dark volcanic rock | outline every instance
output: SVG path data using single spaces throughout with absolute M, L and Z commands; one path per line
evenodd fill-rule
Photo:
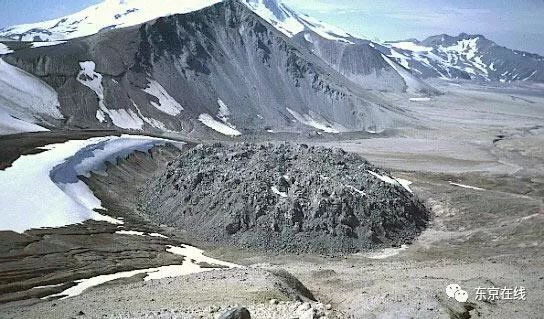
M 250 319 L 251 317 L 250 312 L 245 308 L 236 308 L 238 309 L 233 309 L 228 311 L 221 315 L 220 319 Z
M 231 146 L 200 146 L 183 154 L 170 164 L 163 174 L 149 181 L 149 186 L 143 189 L 139 199 L 141 208 L 152 220 L 185 230 L 202 240 L 216 244 L 228 244 L 242 247 L 283 252 L 313 252 L 331 254 L 354 252 L 373 248 L 400 245 L 413 239 L 424 228 L 429 217 L 428 211 L 412 194 L 396 182 L 385 182 L 373 174 L 390 176 L 357 155 L 338 150 L 305 146 L 240 144 Z

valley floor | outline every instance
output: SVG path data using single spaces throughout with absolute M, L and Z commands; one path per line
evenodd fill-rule
M 33 231 L 27 237 L 8 232 L 0 233 L 1 241 L 11 243 L 1 249 L 0 264 L 0 318 L 217 318 L 227 308 L 237 305 L 247 307 L 255 318 L 423 318 L 539 318 L 544 311 L 544 123 L 544 97 L 537 91 L 511 90 L 442 83 L 441 88 L 446 94 L 424 101 L 409 101 L 404 96 L 392 97 L 423 124 L 420 129 L 401 129 L 370 138 L 353 135 L 328 135 L 320 137 L 257 136 L 245 140 L 278 142 L 282 140 L 337 147 L 360 154 L 376 164 L 391 169 L 394 175 L 413 182 L 410 188 L 433 209 L 434 216 L 430 226 L 416 241 L 406 247 L 340 257 L 301 255 L 273 255 L 262 252 L 248 252 L 225 247 L 210 247 L 193 239 L 188 234 L 150 223 L 138 215 L 130 196 L 135 196 L 138 185 L 176 154 L 171 148 L 155 149 L 153 157 L 140 153 L 108 169 L 108 176 L 94 175 L 86 182 L 110 213 L 124 218 L 126 230 L 162 233 L 169 238 L 121 235 L 115 225 L 92 222 L 56 229 Z M 243 266 L 243 268 L 221 269 L 180 277 L 146 281 L 140 276 L 122 279 L 86 290 L 81 295 L 62 300 L 38 298 L 70 288 L 62 283 L 101 274 L 167 265 L 177 261 L 172 255 L 156 252 L 166 245 L 178 245 L 188 243 L 204 249 L 209 256 Z M 525 300 L 477 300 L 478 288 L 513 288 L 525 288 Z M 445 288 L 451 284 L 458 284 L 469 293 L 469 301 L 463 304 L 447 297 Z M 47 288 L 30 289 L 37 284 L 36 278 L 48 278 Z M 314 298 L 295 280 L 279 270 L 285 270 L 293 275 L 310 291 Z

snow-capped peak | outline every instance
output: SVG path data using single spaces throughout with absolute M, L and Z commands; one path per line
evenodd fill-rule
M 21 25 L 0 29 L 0 35 L 13 39 L 25 41 L 56 41 L 92 35 L 103 30 L 129 27 L 150 21 L 160 17 L 191 12 L 216 4 L 222 0 L 162 0 L 158 1 L 140 0 L 104 0 L 103 2 L 85 9 L 79 12 L 60 18 L 42 22 Z M 302 31 L 309 30 L 317 33 L 325 38 L 346 41 L 352 37 L 348 33 L 306 16 L 297 13 L 277 0 L 238 0 L 249 8 L 283 33 L 290 37 Z
M 310 30 L 318 34 L 322 37 L 327 39 L 345 41 L 349 41 L 353 36 L 338 28 L 324 23 L 308 16 L 300 14 L 287 6 L 280 1 L 274 0 L 243 0 L 242 2 L 248 6 L 253 11 L 268 22 L 274 26 L 280 31 L 290 37 L 304 31 Z
M 544 58 L 533 54 L 512 50 L 498 45 L 481 35 L 471 35 L 463 33 L 457 36 L 450 36 L 444 34 L 430 37 L 422 41 L 410 40 L 386 43 L 390 50 L 388 56 L 422 78 L 437 77 L 448 79 L 471 79 L 475 80 L 508 82 L 517 81 L 542 81 L 544 74 Z
M 162 0 L 158 1 L 140 0 L 106 0 L 101 3 L 94 5 L 74 14 L 60 18 L 42 22 L 21 25 L 0 29 L 0 36 L 5 36 L 13 39 L 25 41 L 49 41 L 69 39 L 91 35 L 105 29 L 123 28 L 140 24 L 160 17 L 195 11 L 220 2 L 220 0 Z

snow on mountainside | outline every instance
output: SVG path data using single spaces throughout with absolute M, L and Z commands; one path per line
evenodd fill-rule
M 2 43 L 0 43 L 0 55 L 12 53 L 14 51 L 9 48 L 9 47 Z
M 242 0 L 250 9 L 275 27 L 280 31 L 290 37 L 292 37 L 301 32 L 310 30 L 316 33 L 326 39 L 333 40 L 337 40 L 350 43 L 350 38 L 354 37 L 340 29 L 317 20 L 306 15 L 301 15 L 279 1 L 275 0 Z
M 12 119 L 20 119 L 49 128 L 72 127 L 91 129 L 116 128 L 156 133 L 165 132 L 187 132 L 193 135 L 220 135 L 236 136 L 256 131 L 297 132 L 320 130 L 328 132 L 357 131 L 382 131 L 395 125 L 408 125 L 413 122 L 398 108 L 394 106 L 379 92 L 369 89 L 369 83 L 374 83 L 377 89 L 403 91 L 406 83 L 375 49 L 367 44 L 360 44 L 359 48 L 373 58 L 373 63 L 350 64 L 325 61 L 299 45 L 295 36 L 290 36 L 252 10 L 249 3 L 231 0 L 185 14 L 162 17 L 134 28 L 122 28 L 85 37 L 73 39 L 58 45 L 33 49 L 28 47 L 16 48 L 9 45 L 15 52 L 2 56 L 7 67 L 35 77 L 35 85 L 53 91 L 51 104 L 60 110 L 60 116 L 47 112 L 40 112 L 40 99 L 30 111 L 17 104 L 16 94 L 9 94 L 6 110 Z M 344 45 L 353 46 L 348 41 L 328 40 L 314 31 L 306 30 L 323 41 L 323 53 L 327 43 L 338 48 L 338 58 Z M 349 80 L 341 72 L 353 69 L 356 74 Z M 5 77 L 4 85 L 0 78 L 0 88 L 9 87 L 10 79 Z M 16 90 L 11 89 L 7 91 L 0 90 L 0 103 L 5 94 Z M 15 124 L 8 116 L 3 116 L 11 127 Z M 315 28 L 329 37 L 333 37 L 332 33 Z M 390 89 L 378 85 L 390 81 Z M 21 109 L 21 115 L 12 113 L 13 109 Z M 356 58 L 365 62 L 365 56 Z M 275 17 L 282 17 L 277 11 Z
M 544 58 L 538 55 L 506 48 L 500 46 L 481 35 L 469 35 L 463 33 L 456 37 L 441 35 L 430 37 L 423 41 L 411 40 L 386 43 L 390 50 L 388 56 L 416 75 L 423 78 L 439 77 L 449 79 L 467 79 L 485 81 L 498 81 L 502 82 L 525 81 L 544 82 Z
M 122 28 L 137 25 L 164 16 L 195 11 L 219 2 L 219 0 L 161 0 L 159 5 L 156 1 L 142 0 L 106 0 L 101 3 L 90 7 L 71 15 L 47 21 L 21 25 L 0 29 L 0 36 L 23 41 L 51 41 L 69 39 L 91 35 L 104 30 Z
M 306 30 L 291 38 L 296 42 L 303 47 L 307 49 L 320 58 L 348 79 L 366 89 L 393 92 L 404 92 L 422 94 L 439 94 L 439 92 L 422 81 L 386 56 L 389 52 L 388 48 L 368 40 L 360 39 L 352 37 L 344 40 L 337 40 L 328 38 L 311 30 Z
M 367 89 L 395 91 L 405 91 L 409 84 L 417 84 L 416 88 L 407 88 L 411 91 L 433 91 L 417 79 L 404 80 L 414 76 L 396 68 L 383 58 L 381 53 L 369 41 L 354 37 L 338 28 L 323 23 L 306 15 L 299 14 L 278 0 L 238 0 L 244 5 L 278 30 L 306 47 L 351 80 Z M 122 28 L 177 13 L 188 13 L 216 3 L 221 0 L 196 0 L 182 1 L 162 0 L 151 5 L 149 1 L 139 0 L 107 0 L 99 4 L 69 16 L 50 21 L 13 27 L 0 30 L 0 35 L 27 41 L 50 41 L 55 44 L 64 39 L 81 37 L 97 33 L 103 30 Z M 40 47 L 50 42 L 42 42 Z
M 386 47 L 368 41 L 364 44 L 376 49 L 407 69 L 415 76 L 422 78 L 472 79 L 474 80 L 507 82 L 518 81 L 544 82 L 544 58 L 534 54 L 509 49 L 498 45 L 482 36 L 462 34 L 456 37 L 445 35 L 433 36 L 423 41 L 413 40 L 385 43 Z M 163 0 L 155 2 L 144 0 L 106 0 L 101 3 L 68 16 L 48 21 L 9 27 L 0 30 L 0 36 L 23 41 L 43 41 L 34 43 L 32 47 L 46 46 L 49 40 L 53 45 L 61 43 L 57 41 L 92 35 L 104 30 L 123 28 L 140 24 L 157 18 L 175 14 L 192 12 L 216 4 L 222 0 Z M 329 57 L 327 52 L 344 50 L 346 44 L 352 44 L 356 48 L 349 48 L 347 56 L 362 52 L 361 40 L 335 27 L 327 25 L 308 16 L 296 12 L 277 0 L 238 0 L 243 4 L 284 34 L 290 37 L 302 34 L 308 39 L 318 37 L 344 46 L 340 48 L 320 48 L 328 51 L 320 55 L 337 69 L 348 68 L 345 72 L 350 79 L 361 82 L 360 76 L 364 77 L 363 84 L 373 86 L 369 78 L 372 68 L 361 73 L 361 66 L 350 66 L 331 60 L 344 58 L 344 53 Z M 10 48 L 0 43 L 0 54 L 11 53 Z M 333 44 L 319 44 L 329 47 Z
M 60 120 L 64 117 L 59 110 L 60 105 L 56 91 L 44 82 L 30 74 L 22 70 L 7 63 L 2 59 L 0 59 L 0 134 L 30 131 L 43 131 L 46 129 L 31 123 L 44 122 L 48 122 L 48 120 Z
M 163 0 L 159 1 L 139 0 L 106 0 L 101 3 L 90 7 L 74 14 L 60 18 L 42 22 L 20 25 L 0 29 L 0 36 L 23 41 L 54 41 L 81 37 L 95 34 L 103 30 L 123 28 L 140 24 L 161 17 L 195 11 L 212 5 L 222 0 Z M 349 42 L 352 36 L 337 28 L 322 23 L 305 15 L 301 15 L 276 0 L 239 0 L 244 4 L 283 33 L 291 37 L 305 30 L 312 30 L 325 38 Z

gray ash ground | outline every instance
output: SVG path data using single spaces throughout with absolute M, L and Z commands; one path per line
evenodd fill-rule
M 198 239 L 217 245 L 232 245 L 236 247 L 290 253 L 343 254 L 410 243 L 425 227 L 431 215 L 421 202 L 400 184 L 385 182 L 370 172 L 390 176 L 387 172 L 372 165 L 360 156 L 340 150 L 302 145 L 278 144 L 258 145 L 245 143 L 227 146 L 219 144 L 208 146 L 200 145 L 186 152 L 170 163 L 165 171 L 148 181 L 148 185 L 142 189 L 139 198 L 140 209 L 153 221 L 175 227 L 193 234 Z

